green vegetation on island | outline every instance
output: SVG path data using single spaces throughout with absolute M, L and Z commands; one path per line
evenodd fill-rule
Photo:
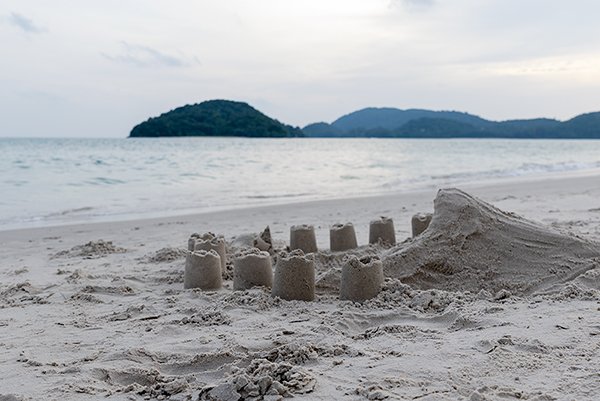
M 303 136 L 302 131 L 298 128 L 283 124 L 266 116 L 246 103 L 224 100 L 211 100 L 197 104 L 180 107 L 156 117 L 151 118 L 133 128 L 129 137 L 172 137 L 195 136 L 228 136 L 251 137 L 292 137 Z
M 563 122 L 557 120 L 544 118 L 525 120 L 510 120 L 498 122 L 484 119 L 471 114 L 453 111 L 435 111 L 414 109 L 404 110 L 389 108 L 367 108 L 346 115 L 329 124 L 323 122 L 311 124 L 302 129 L 306 137 L 377 137 L 400 138 L 531 138 L 600 139 L 600 113 L 592 113 L 584 114 Z
M 211 100 L 197 104 L 180 107 L 156 117 L 151 118 L 133 128 L 129 137 L 219 136 L 262 137 L 340 137 L 425 138 L 537 138 L 600 139 L 600 112 L 584 114 L 563 122 L 553 119 L 544 118 L 524 120 L 490 121 L 468 113 L 452 111 L 436 111 L 416 109 L 403 110 L 392 108 L 366 108 L 341 117 L 330 124 L 322 122 L 307 125 L 302 129 L 284 124 L 263 114 L 246 103 L 224 100 Z

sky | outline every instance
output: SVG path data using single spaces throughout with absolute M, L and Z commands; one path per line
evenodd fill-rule
M 330 122 L 343 115 L 368 106 L 465 111 L 495 120 L 543 117 L 565 120 L 581 113 L 600 110 L 600 2 L 596 0 L 179 0 L 175 1 L 140 0 L 3 0 L 0 6 L 0 137 L 126 137 L 134 125 L 173 108 L 212 99 L 243 100 L 266 114 L 288 124 L 300 126 L 319 121 Z

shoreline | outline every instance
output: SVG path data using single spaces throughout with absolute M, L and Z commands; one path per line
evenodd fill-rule
M 187 209 L 180 212 L 159 213 L 151 212 L 125 215 L 121 218 L 110 218 L 115 216 L 109 216 L 92 218 L 88 221 L 82 220 L 77 220 L 45 224 L 27 224 L 21 227 L 0 227 L 0 239 L 2 233 L 26 230 L 42 230 L 48 228 L 76 226 L 128 223 L 132 224 L 149 220 L 154 221 L 170 221 L 174 219 L 194 219 L 200 216 L 219 214 L 267 209 L 290 208 L 294 207 L 303 208 L 310 208 L 311 204 L 317 205 L 335 202 L 358 202 L 372 200 L 380 200 L 408 198 L 420 198 L 424 194 L 433 194 L 432 199 L 439 188 L 458 188 L 477 191 L 482 193 L 495 192 L 495 188 L 520 188 L 530 184 L 541 189 L 545 182 L 552 183 L 557 181 L 588 180 L 597 179 L 600 183 L 600 168 L 555 172 L 509 177 L 501 177 L 461 183 L 457 183 L 436 187 L 432 185 L 418 188 L 358 196 L 319 199 L 299 200 L 288 202 L 268 202 L 261 204 L 239 205 L 229 205 L 221 207 L 214 207 L 196 211 Z

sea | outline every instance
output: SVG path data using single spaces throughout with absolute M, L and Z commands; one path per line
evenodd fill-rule
M 556 174 L 600 171 L 600 141 L 586 140 L 430 139 L 308 139 L 304 138 L 274 139 L 211 137 L 198 138 L 74 139 L 0 138 L 0 230 L 95 221 L 111 221 L 184 214 L 261 205 L 385 194 L 429 188 L 456 186 L 468 183 Z

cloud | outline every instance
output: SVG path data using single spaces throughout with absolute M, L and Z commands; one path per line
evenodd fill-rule
M 8 22 L 13 25 L 17 27 L 27 34 L 38 34 L 42 33 L 46 31 L 45 29 L 38 26 L 30 19 L 18 13 L 12 12 L 8 18 Z
M 151 47 L 123 42 L 121 44 L 121 52 L 115 55 L 110 55 L 103 53 L 103 56 L 112 61 L 134 65 L 138 67 L 162 67 L 177 68 L 189 66 L 192 63 L 187 58 L 165 53 Z M 190 60 L 195 63 L 198 63 L 197 57 Z
M 401 4 L 402 3 L 408 6 L 430 6 L 434 4 L 436 0 L 401 0 Z
M 435 4 L 436 0 L 390 0 L 390 8 L 399 7 L 405 8 L 411 10 L 416 10 L 428 8 Z

